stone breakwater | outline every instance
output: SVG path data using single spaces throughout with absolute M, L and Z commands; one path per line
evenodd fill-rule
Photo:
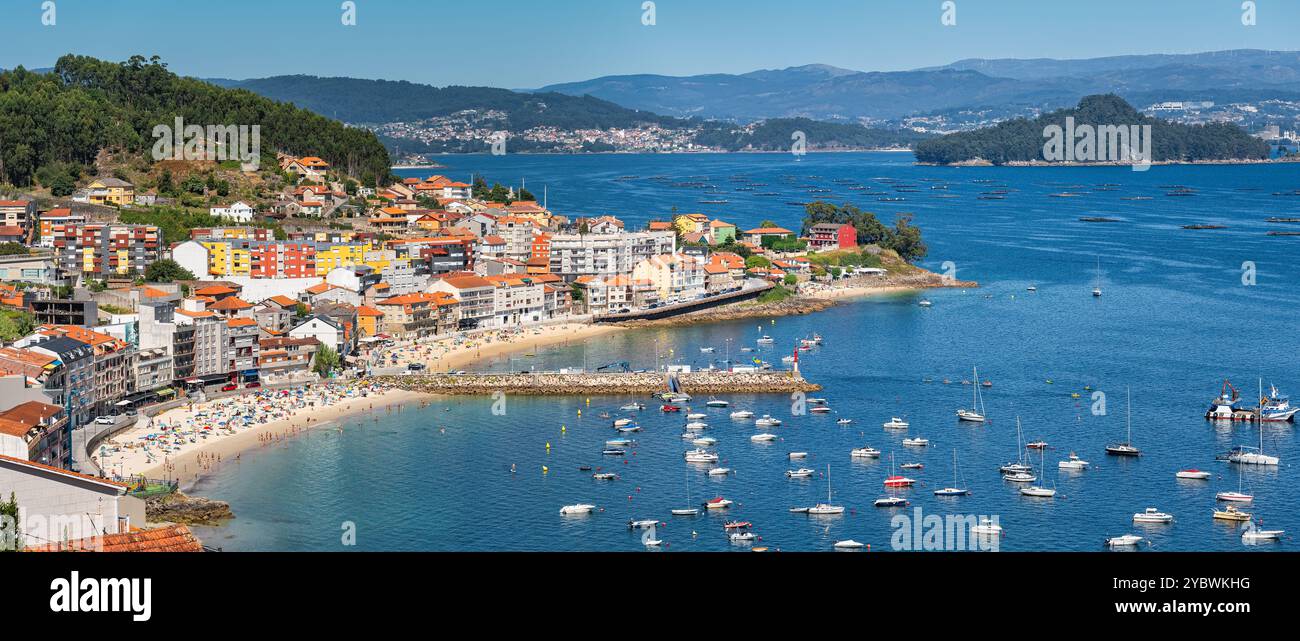
M 575 374 L 542 373 L 534 374 L 438 374 L 383 377 L 383 382 L 397 388 L 424 393 L 451 395 L 491 395 L 497 392 L 509 394 L 547 396 L 571 396 L 653 394 L 665 391 L 667 387 L 664 373 L 597 373 Z M 789 372 L 701 372 L 681 373 L 676 375 L 682 390 L 691 394 L 754 393 L 784 393 L 819 391 L 821 387 Z

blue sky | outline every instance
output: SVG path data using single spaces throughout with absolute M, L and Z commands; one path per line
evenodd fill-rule
M 642 0 L 356 0 L 356 26 L 341 25 L 341 0 L 55 0 L 57 25 L 41 25 L 42 0 L 0 0 L 5 35 L 0 41 L 0 67 L 44 67 L 69 51 L 118 61 L 134 53 L 161 55 L 178 73 L 201 77 L 245 78 L 294 73 L 408 80 L 423 83 L 531 87 L 614 74 L 647 73 L 678 75 L 718 72 L 741 73 L 757 69 L 821 63 L 862 70 L 896 70 L 943 64 L 962 58 L 1023 57 L 1077 58 L 1138 53 L 1174 53 L 1240 48 L 1296 50 L 1300 3 L 1293 0 L 1257 0 L 1257 26 L 1243 27 L 1241 0 L 955 0 L 957 25 L 940 25 L 942 0 L 656 0 L 656 25 L 642 25 Z

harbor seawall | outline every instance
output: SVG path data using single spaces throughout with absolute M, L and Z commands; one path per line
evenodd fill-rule
M 667 376 L 660 372 L 638 373 L 574 373 L 434 374 L 379 377 L 381 381 L 401 389 L 424 393 L 454 395 L 490 395 L 496 392 L 511 394 L 545 396 L 585 396 L 600 395 L 653 394 L 667 390 Z M 737 373 L 711 371 L 675 374 L 681 389 L 693 395 L 731 393 L 785 393 L 819 391 L 821 387 L 787 371 L 743 372 Z

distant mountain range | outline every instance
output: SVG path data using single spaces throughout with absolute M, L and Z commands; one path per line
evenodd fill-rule
M 778 117 L 805 117 L 824 120 L 871 118 L 890 119 L 965 108 L 1024 106 L 1055 108 L 1071 105 L 1085 95 L 1113 92 L 1140 105 L 1146 100 L 1179 99 L 1229 101 L 1252 97 L 1300 98 L 1300 52 L 1237 50 L 1207 53 L 1138 55 L 1074 60 L 1038 59 L 968 59 L 940 67 L 894 72 L 861 72 L 817 64 L 736 75 L 718 74 L 681 77 L 654 75 L 611 76 L 543 87 L 536 91 L 593 96 L 632 108 L 670 115 L 749 120 Z

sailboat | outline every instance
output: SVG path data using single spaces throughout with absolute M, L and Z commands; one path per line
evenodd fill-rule
M 1020 488 L 1020 493 L 1025 496 L 1049 498 L 1056 496 L 1056 490 L 1053 488 L 1047 488 L 1038 484 Z M 1045 451 L 1040 449 L 1040 465 L 1039 469 L 1041 474 L 1045 475 L 1045 470 L 1043 458 Z
M 1279 457 L 1266 455 L 1263 451 L 1263 404 L 1257 411 L 1259 420 L 1255 421 L 1259 432 L 1259 449 L 1243 446 L 1235 447 L 1228 457 L 1229 462 L 1240 464 L 1265 465 L 1277 466 L 1280 461 Z M 1262 377 L 1260 383 L 1260 395 L 1262 399 Z
M 1098 256 L 1097 261 L 1096 284 L 1092 292 L 1093 297 L 1102 297 L 1101 280 L 1100 260 Z
M 1024 462 L 1024 449 L 1022 446 L 1022 432 L 1020 419 L 1017 415 L 1017 461 L 1013 463 L 1008 463 L 1001 466 L 999 470 L 1006 475 L 1005 479 L 1020 482 L 1030 482 L 1037 480 L 1028 472 L 1032 472 L 1032 467 Z
M 1238 468 L 1238 490 L 1234 492 L 1232 491 L 1221 491 L 1216 494 L 1216 499 L 1220 501 L 1233 502 L 1253 502 L 1253 495 L 1242 492 L 1242 475 L 1241 468 Z
M 1108 455 L 1123 456 L 1140 456 L 1140 449 L 1131 444 L 1131 390 L 1126 389 L 1128 401 L 1127 416 L 1127 437 L 1125 442 L 1108 444 L 1105 449 Z
M 983 423 L 986 419 L 983 405 L 979 390 L 980 385 L 972 385 L 973 391 L 972 407 L 969 409 L 960 409 L 956 411 L 957 416 L 960 421 L 975 422 Z M 974 377 L 973 380 L 978 381 L 978 377 L 977 368 L 973 368 Z
M 830 503 L 832 497 L 830 475 L 830 467 L 827 463 L 827 473 L 828 497 L 826 503 L 819 503 L 807 509 L 807 514 L 818 515 L 833 515 L 842 514 L 845 509 L 843 506 L 835 506 Z
M 671 510 L 672 515 L 677 516 L 695 516 L 699 514 L 699 509 L 694 507 L 690 508 L 680 508 Z M 689 481 L 690 476 L 688 471 L 686 476 L 687 504 L 691 504 L 690 496 Z
M 968 489 L 960 488 L 958 484 L 957 450 L 953 449 L 953 462 L 954 482 L 952 486 L 935 490 L 933 495 L 940 496 L 964 496 L 970 493 Z

